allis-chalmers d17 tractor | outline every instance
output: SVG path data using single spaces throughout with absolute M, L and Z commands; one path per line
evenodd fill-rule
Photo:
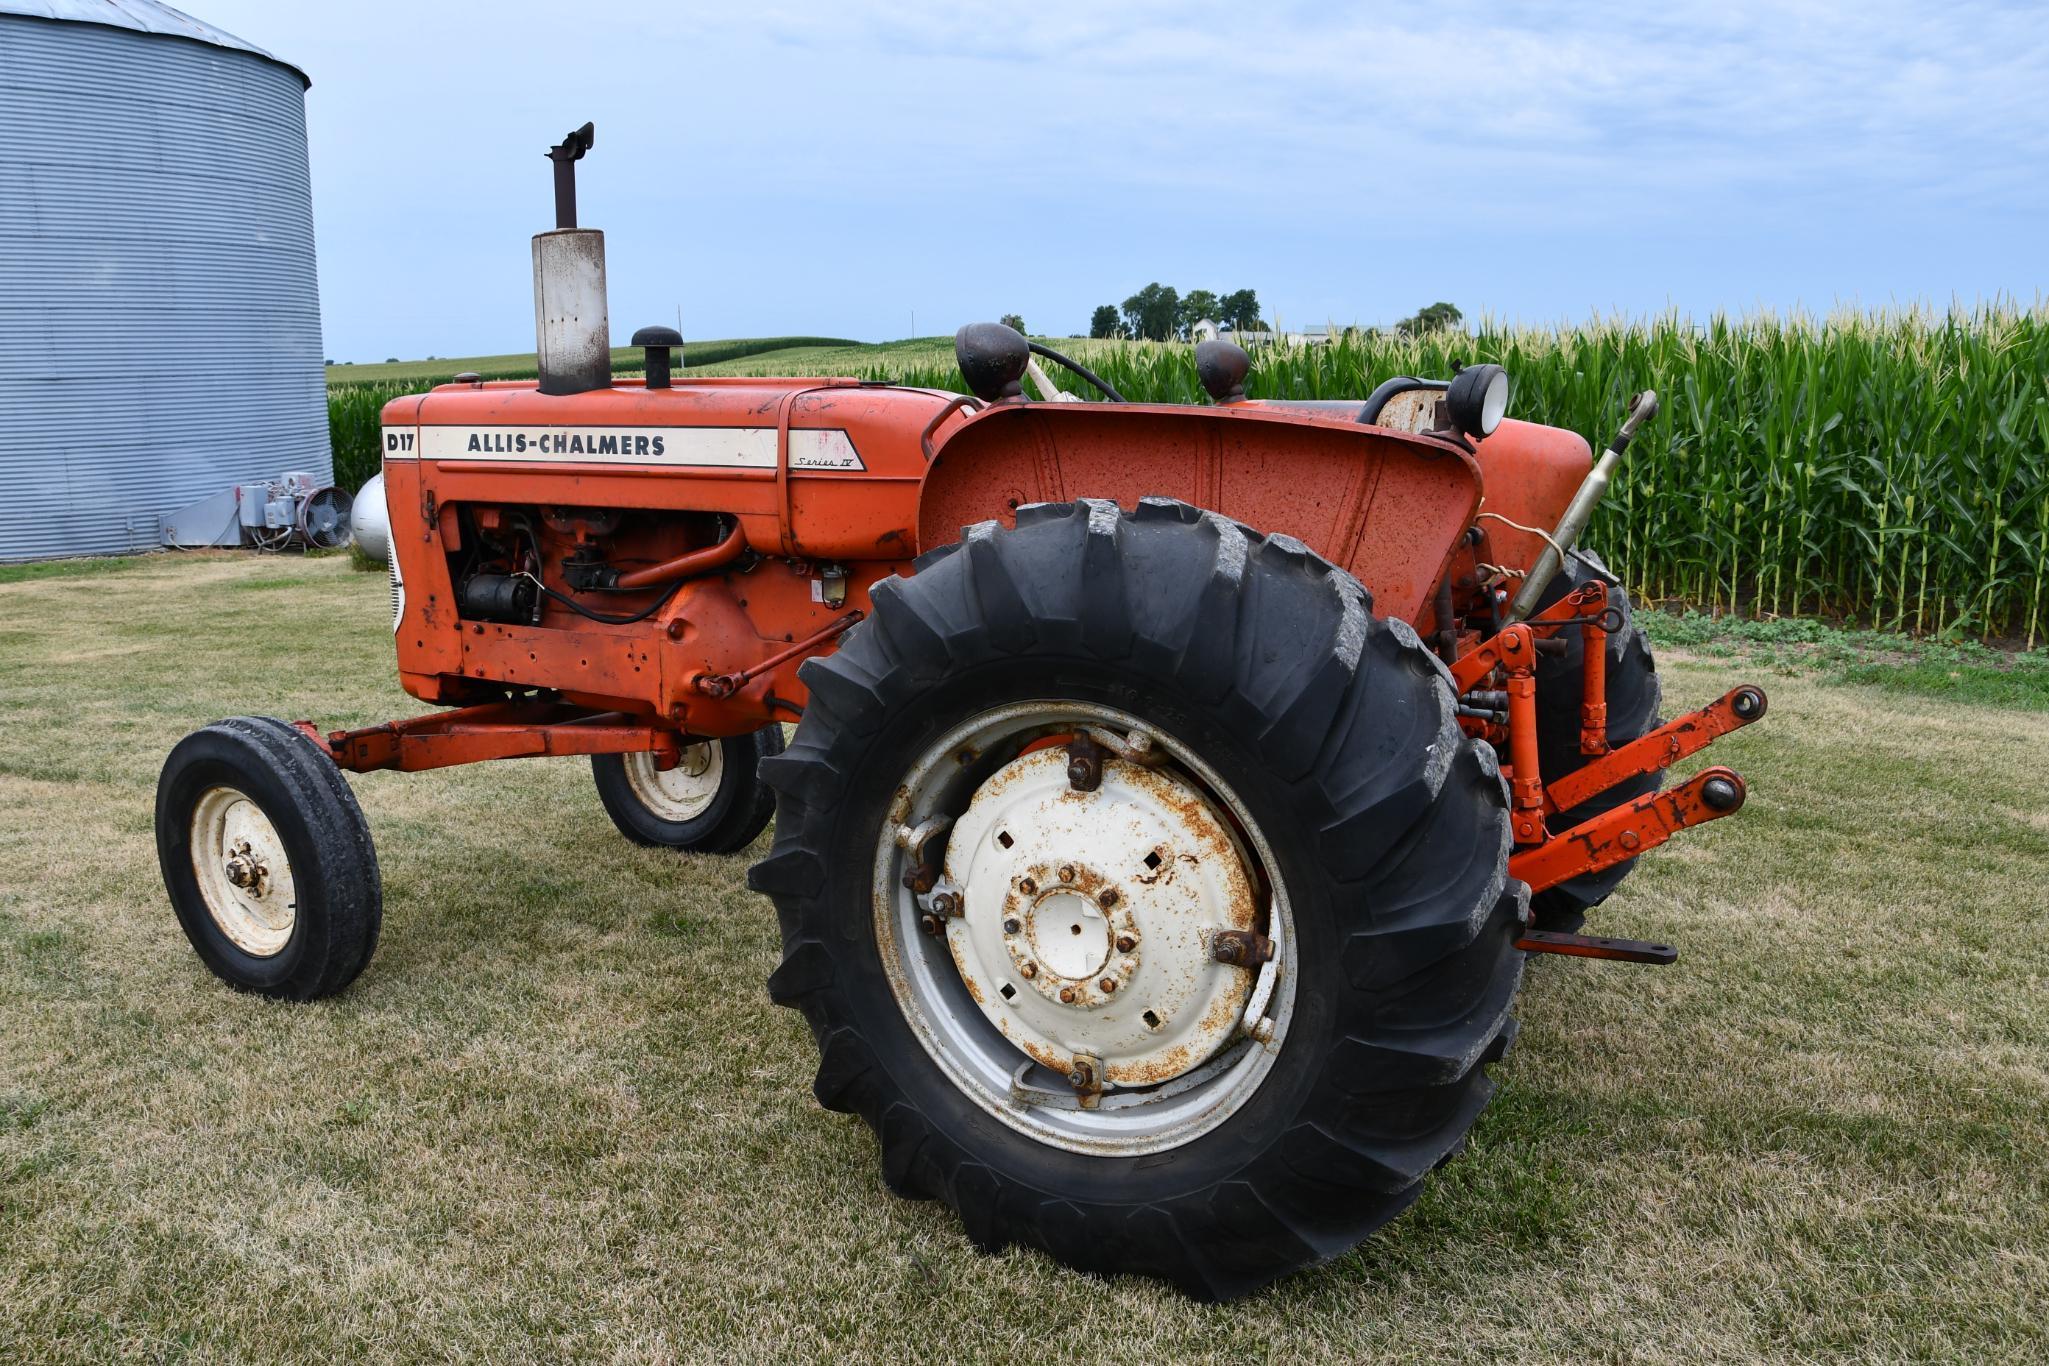
M 536 756 L 590 756 L 598 797 L 626 839 L 704 854 L 745 850 L 776 816 L 774 842 L 748 879 L 775 902 L 785 951 L 769 995 L 803 1014 L 818 1045 L 817 1099 L 872 1126 L 891 1188 L 948 1202 L 981 1247 L 1028 1243 L 1079 1269 L 1163 1276 L 1201 1297 L 1231 1297 L 1346 1249 L 1411 1203 L 1424 1176 L 1460 1148 L 1516 1028 L 1510 1013 L 1530 953 L 1669 963 L 1671 948 L 1577 933 L 1640 853 L 1743 804 L 1742 780 L 1722 767 L 1661 790 L 1662 770 L 1766 710 L 1752 686 L 1664 723 L 1650 653 L 1617 580 L 1573 543 L 1653 398 L 1642 394 L 1598 464 L 1579 435 L 1503 417 L 1508 377 L 1478 364 L 1445 381 L 1393 378 L 1357 402 L 1248 400 L 1244 351 L 1207 342 L 1196 357 L 1212 406 L 1128 403 L 1083 366 L 1000 325 L 962 328 L 956 350 L 970 396 L 854 379 L 675 378 L 673 331 L 644 329 L 645 380 L 611 378 L 601 233 L 575 228 L 573 166 L 591 141 L 588 125 L 554 149 L 558 229 L 534 238 L 540 381 L 447 383 L 382 411 L 396 663 L 406 690 L 442 711 L 350 732 L 244 717 L 197 730 L 166 761 L 155 810 L 162 869 L 181 925 L 210 970 L 237 987 L 302 1002 L 340 992 L 366 966 L 382 904 L 371 834 L 342 774 Z M 1068 368 L 1104 401 L 1077 402 L 1047 381 L 1040 359 Z

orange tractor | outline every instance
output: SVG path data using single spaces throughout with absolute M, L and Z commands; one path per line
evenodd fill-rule
M 1743 781 L 1722 767 L 1661 790 L 1662 770 L 1766 710 L 1752 686 L 1664 723 L 1651 656 L 1619 583 L 1574 541 L 1654 398 L 1641 395 L 1598 463 L 1579 435 L 1504 417 L 1508 376 L 1478 364 L 1445 381 L 1393 378 L 1361 401 L 1303 403 L 1246 399 L 1247 355 L 1225 343 L 1196 350 L 1210 406 L 1129 403 L 1081 364 L 999 325 L 967 326 L 956 339 L 967 395 L 854 379 L 678 378 L 673 331 L 644 328 L 645 379 L 611 378 L 601 234 L 575 227 L 573 175 L 589 125 L 555 147 L 558 229 L 534 238 L 539 383 L 457 380 L 383 409 L 384 482 L 397 669 L 431 714 L 349 732 L 243 717 L 195 731 L 167 759 L 155 812 L 162 871 L 181 924 L 208 968 L 237 987 L 298 1001 L 340 992 L 369 961 L 383 908 L 371 836 L 343 773 L 587 754 L 602 804 L 628 840 L 713 854 L 746 850 L 775 815 L 775 841 L 748 876 L 776 905 L 785 951 L 768 991 L 806 1017 L 819 1048 L 818 1100 L 870 1123 L 892 1189 L 948 1202 L 978 1245 L 1031 1244 L 1080 1269 L 1160 1275 L 1203 1297 L 1230 1297 L 1348 1248 L 1409 1204 L 1486 1104 L 1529 953 L 1669 963 L 1671 948 L 1577 933 L 1640 853 L 1743 804 Z M 1101 402 L 1059 392 L 1040 362 L 1071 370 Z

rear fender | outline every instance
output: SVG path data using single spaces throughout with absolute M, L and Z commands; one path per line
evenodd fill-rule
M 1373 593 L 1378 614 L 1427 626 L 1434 588 L 1480 503 L 1481 475 L 1475 460 L 1440 441 L 1303 414 L 1251 408 L 1049 403 L 995 405 L 958 426 L 937 453 L 922 484 L 917 517 L 920 550 L 954 541 L 965 526 L 992 518 L 1010 526 L 1020 505 L 1095 496 L 1131 508 L 1145 495 L 1165 495 L 1222 514 L 1264 533 L 1291 535 L 1355 576 Z

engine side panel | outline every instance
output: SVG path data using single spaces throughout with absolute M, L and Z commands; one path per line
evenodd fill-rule
M 730 734 L 794 716 L 806 696 L 795 675 L 801 656 L 766 671 L 729 696 L 708 696 L 699 679 L 745 671 L 866 607 L 868 586 L 914 556 L 915 512 L 924 463 L 916 436 L 948 396 L 848 380 L 713 380 L 652 391 L 630 384 L 573 396 L 541 396 L 530 383 L 450 386 L 388 404 L 383 415 L 392 548 L 406 589 L 394 629 L 402 682 L 412 694 L 439 704 L 487 700 L 511 688 L 547 688 L 583 705 L 661 716 L 695 734 Z M 751 554 L 725 570 L 687 581 L 665 600 L 658 589 L 604 596 L 573 591 L 565 574 L 571 556 L 587 550 L 621 571 L 641 568 L 710 547 L 735 521 Z M 503 580 L 530 578 L 614 617 L 652 608 L 639 622 L 598 622 L 538 593 L 529 612 L 484 614 L 458 601 L 465 577 L 480 566 Z

